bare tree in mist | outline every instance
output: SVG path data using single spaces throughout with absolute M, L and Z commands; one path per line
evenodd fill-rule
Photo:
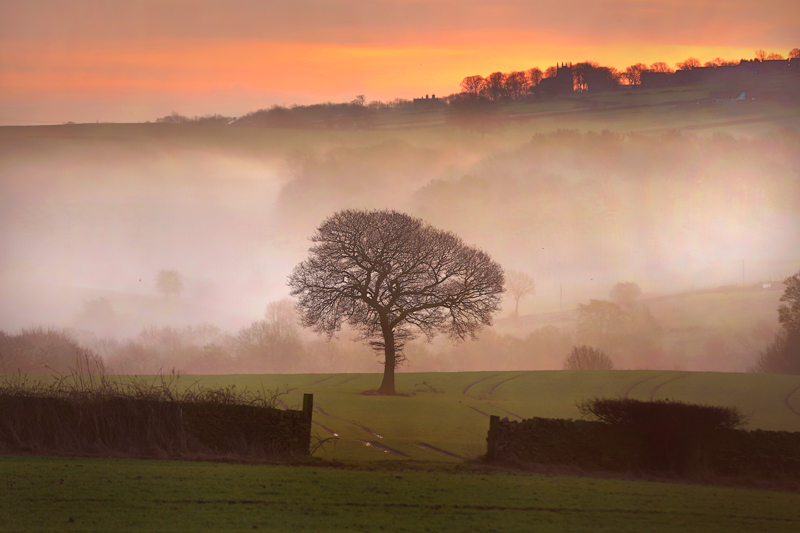
M 174 270 L 161 270 L 156 279 L 156 289 L 167 297 L 173 296 L 177 297 L 182 292 L 184 288 L 180 273 Z
M 84 301 L 80 312 L 77 317 L 78 322 L 83 326 L 104 331 L 108 331 L 113 329 L 116 323 L 116 314 L 112 304 L 107 298 L 98 298 Z
M 613 302 L 623 307 L 629 308 L 633 306 L 634 302 L 641 296 L 642 292 L 640 287 L 635 282 L 620 282 L 615 285 L 610 292 L 610 297 Z
M 235 337 L 235 349 L 237 356 L 244 365 L 248 371 L 277 373 L 301 370 L 306 354 L 306 350 L 301 340 L 296 311 L 294 302 L 288 298 L 268 304 L 263 320 L 255 321 L 248 327 L 241 329 Z
M 403 345 L 421 332 L 430 340 L 438 332 L 444 332 L 454 340 L 475 339 L 482 326 L 491 324 L 492 315 L 499 310 L 504 278 L 502 268 L 483 251 L 466 245 L 455 234 L 436 229 L 421 220 L 399 212 L 386 210 L 374 211 L 346 210 L 334 214 L 323 222 L 311 238 L 313 245 L 308 259 L 296 266 L 289 279 L 292 295 L 298 297 L 298 308 L 304 325 L 332 337 L 345 322 L 359 331 L 362 340 L 384 353 L 384 375 L 378 394 L 395 395 L 395 368 L 404 361 Z
M 756 372 L 790 374 L 800 374 L 800 271 L 794 275 L 784 280 L 785 290 L 779 301 L 788 303 L 788 305 L 780 305 L 778 309 L 778 320 L 781 328 L 774 338 L 772 342 L 760 355 L 753 369 Z
M 783 294 L 780 299 L 781 302 L 787 302 L 789 305 L 782 305 L 778 308 L 779 322 L 784 329 L 791 330 L 800 330 L 800 271 L 798 273 L 784 280 L 785 289 Z
M 610 357 L 600 350 L 590 346 L 584 345 L 574 346 L 571 352 L 564 360 L 564 370 L 614 370 L 614 365 Z
M 514 318 L 518 317 L 519 300 L 529 294 L 535 294 L 535 283 L 533 279 L 525 273 L 517 271 L 508 271 L 506 274 L 506 290 L 511 293 L 515 301 Z

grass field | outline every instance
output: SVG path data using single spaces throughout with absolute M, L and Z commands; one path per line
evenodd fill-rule
M 459 461 L 478 457 L 485 452 L 489 414 L 516 420 L 533 417 L 580 418 L 575 403 L 584 398 L 599 396 L 644 399 L 677 399 L 692 402 L 735 406 L 750 417 L 748 429 L 800 431 L 800 376 L 662 371 L 644 371 L 541 371 L 519 372 L 407 373 L 397 374 L 397 390 L 410 396 L 380 397 L 360 393 L 379 387 L 381 376 L 377 374 L 336 374 L 205 376 L 201 377 L 183 376 L 180 381 L 185 385 L 197 381 L 206 386 L 235 384 L 239 388 L 289 389 L 289 393 L 280 397 L 286 406 L 300 406 L 303 393 L 314 393 L 315 406 L 313 433 L 322 438 L 331 438 L 316 455 L 327 459 L 350 460 L 378 460 Z
M 413 468 L 388 462 L 381 467 L 339 468 L 316 466 L 242 465 L 231 464 L 19 456 L 0 456 L 0 482 L 3 488 L 0 504 L 0 531 L 345 531 L 433 531 L 437 532 L 498 531 L 613 531 L 618 532 L 699 531 L 709 532 L 796 531 L 800 528 L 800 494 L 749 489 L 652 482 L 511 473 L 441 465 L 417 465 Z

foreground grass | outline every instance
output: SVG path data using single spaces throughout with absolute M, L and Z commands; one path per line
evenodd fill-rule
M 314 466 L 285 466 L 20 456 L 0 456 L 0 531 L 279 531 L 331 531 L 354 530 L 385 531 L 649 531 L 800 531 L 800 494 L 723 487 L 499 472 L 434 463 L 416 465 L 412 468 L 395 463 L 345 468 Z

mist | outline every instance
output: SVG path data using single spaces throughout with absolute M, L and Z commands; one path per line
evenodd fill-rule
M 287 274 L 307 256 L 308 238 L 325 218 L 343 208 L 402 210 L 461 236 L 467 243 L 482 248 L 507 269 L 525 272 L 536 280 L 535 294 L 520 300 L 520 317 L 511 317 L 512 300 L 478 342 L 454 346 L 443 340 L 408 345 L 406 371 L 559 368 L 572 345 L 582 340 L 575 327 L 577 304 L 606 299 L 617 282 L 636 282 L 660 330 L 647 349 L 609 347 L 621 368 L 669 368 L 745 371 L 766 336 L 750 335 L 759 322 L 774 324 L 780 292 L 755 290 L 795 273 L 800 263 L 800 157 L 796 130 L 778 130 L 750 135 L 557 131 L 538 133 L 509 128 L 485 134 L 448 128 L 369 132 L 305 132 L 301 130 L 206 129 L 157 124 L 106 126 L 94 132 L 69 126 L 30 129 L 5 134 L 0 154 L 0 329 L 9 332 L 40 325 L 71 329 L 97 349 L 97 339 L 141 339 L 146 328 L 192 328 L 206 323 L 220 329 L 210 342 L 222 348 L 233 346 L 237 333 L 264 319 L 269 305 L 288 297 Z M 240 371 L 322 372 L 379 371 L 378 357 L 343 333 L 332 345 L 298 328 L 293 364 L 241 366 Z M 179 271 L 185 289 L 173 298 L 157 292 L 156 278 L 161 269 Z M 107 319 L 91 318 L 91 306 L 102 299 L 110 305 Z M 727 294 L 715 309 L 702 294 Z M 224 367 L 185 365 L 184 370 L 223 371 Z

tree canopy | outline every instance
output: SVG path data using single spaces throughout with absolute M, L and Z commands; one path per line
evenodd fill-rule
M 184 289 L 181 276 L 179 272 L 174 270 L 161 270 L 156 279 L 156 287 L 158 291 L 162 293 L 167 297 L 171 295 L 178 296 Z
M 308 259 L 297 265 L 289 278 L 292 295 L 298 298 L 298 307 L 303 325 L 330 337 L 346 323 L 353 327 L 373 348 L 384 352 L 384 377 L 378 393 L 395 394 L 394 374 L 396 366 L 403 362 L 402 350 L 404 343 L 422 333 L 430 340 L 440 331 L 454 340 L 474 339 L 482 326 L 491 324 L 492 315 L 499 310 L 504 281 L 503 269 L 483 251 L 467 245 L 455 234 L 434 228 L 420 219 L 396 211 L 382 210 L 371 211 L 343 210 L 324 220 L 313 237 Z

